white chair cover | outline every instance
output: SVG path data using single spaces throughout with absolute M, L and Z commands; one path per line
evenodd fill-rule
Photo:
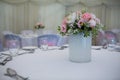
M 26 36 L 28 36 L 33 34 L 35 33 L 31 30 L 23 30 L 22 32 L 21 30 L 21 35 Z
M 3 31 L 2 34 L 4 35 L 9 34 L 13 34 L 13 32 L 8 30 L 7 31 Z

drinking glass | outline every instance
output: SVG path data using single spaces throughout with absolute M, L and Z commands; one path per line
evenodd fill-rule
M 43 50 L 47 50 L 48 48 L 48 43 L 46 38 L 43 38 L 41 42 L 41 49 Z
M 10 55 L 15 56 L 18 54 L 20 47 L 19 41 L 15 40 L 10 40 L 8 43 L 8 48 Z
M 116 45 L 116 41 L 113 39 L 111 39 L 108 43 L 108 50 L 114 50 Z

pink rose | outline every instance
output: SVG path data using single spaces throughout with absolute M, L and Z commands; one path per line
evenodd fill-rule
M 62 24 L 65 24 L 66 26 L 67 22 L 67 18 L 64 18 L 62 22 Z
M 91 14 L 89 13 L 84 13 L 82 16 L 82 17 L 86 22 L 90 20 L 91 18 Z
M 65 34 L 66 30 L 66 24 L 62 24 L 61 28 L 61 32 L 64 32 Z
M 90 24 L 90 27 L 95 27 L 96 25 L 96 24 L 95 20 L 91 19 L 88 23 Z
M 80 19 L 77 24 L 80 29 L 82 25 L 83 25 L 84 21 L 83 19 Z

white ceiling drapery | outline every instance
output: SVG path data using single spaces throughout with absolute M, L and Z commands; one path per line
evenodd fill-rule
M 59 3 L 64 4 L 62 5 L 68 6 L 75 5 L 77 3 L 82 3 L 87 6 L 97 6 L 103 4 L 108 5 L 106 6 L 110 6 L 113 5 L 111 6 L 116 5 L 120 5 L 120 0 L 0 0 L 6 3 L 13 4 L 19 4 L 28 2 L 35 3 L 43 4 L 56 3 L 56 2 Z
M 0 0 L 3 2 L 11 4 L 17 4 L 24 3 L 30 0 Z
M 45 24 L 46 28 L 50 29 L 54 29 L 54 31 L 56 30 L 57 26 L 58 25 L 60 24 L 62 20 L 65 15 L 66 14 L 71 12 L 72 11 L 76 11 L 83 7 L 87 7 L 91 13 L 92 12 L 96 14 L 95 15 L 99 18 L 100 18 L 101 22 L 105 25 L 106 25 L 108 29 L 112 29 L 113 27 L 118 28 L 119 28 L 119 24 L 120 18 L 119 14 L 120 12 L 120 6 L 117 6 L 120 4 L 120 0 L 0 0 L 0 32 L 6 30 L 11 30 L 16 33 L 19 33 L 21 30 L 26 29 L 33 29 L 35 23 L 39 21 Z

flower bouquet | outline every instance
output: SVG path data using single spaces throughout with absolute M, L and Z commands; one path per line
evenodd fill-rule
M 72 13 L 64 18 L 62 22 L 62 25 L 60 26 L 58 26 L 58 31 L 61 33 L 59 34 L 66 35 L 74 34 L 83 33 L 84 37 L 90 36 L 91 32 L 93 36 L 96 35 L 97 35 L 98 29 L 99 31 L 102 27 L 102 24 L 101 24 L 99 19 L 92 13 L 87 12 L 87 10 L 85 9 L 83 9 Z
M 37 25 L 34 26 L 35 29 L 42 29 L 46 27 L 41 23 L 39 22 L 35 24 Z
M 69 60 L 73 62 L 79 62 L 81 63 L 86 62 L 90 62 L 91 60 L 91 42 L 92 36 L 98 35 L 97 34 L 97 33 L 101 28 L 102 30 L 102 24 L 101 24 L 99 19 L 92 13 L 87 12 L 87 10 L 85 9 L 83 10 L 79 10 L 81 11 L 74 12 L 64 18 L 61 26 L 58 26 L 58 32 L 59 30 L 60 34 L 65 35 L 69 35 Z

